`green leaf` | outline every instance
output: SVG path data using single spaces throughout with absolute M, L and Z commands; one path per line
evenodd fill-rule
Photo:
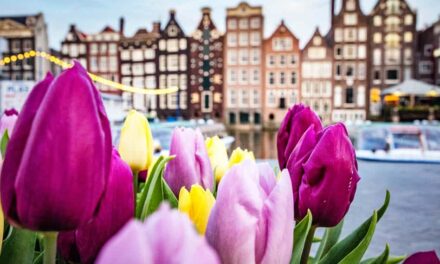
M 319 260 L 326 255 L 329 250 L 338 242 L 343 226 L 344 220 L 342 220 L 339 224 L 334 227 L 330 228 L 326 228 L 322 241 L 319 247 L 315 257 L 315 261 Z
M 4 242 L 1 255 L 0 256 L 0 263 L 32 263 L 33 261 L 35 244 L 36 240 L 36 233 L 25 229 L 13 228 L 10 235 Z
M 6 129 L 1 139 L 0 144 L 0 148 L 1 154 L 3 158 L 5 157 L 6 149 L 9 142 L 9 135 L 7 130 Z
M 322 241 L 322 238 L 318 237 L 315 236 L 312 241 L 312 243 L 317 243 Z
M 389 256 L 389 246 L 387 243 L 385 249 L 379 256 L 376 257 L 367 259 L 362 261 L 361 264 L 386 264 Z
M 163 181 L 162 180 L 162 176 L 166 163 L 170 160 L 174 158 L 173 156 L 171 157 L 167 157 L 161 160 L 157 167 L 149 177 L 143 191 L 145 190 L 146 194 L 145 203 L 141 204 L 142 208 L 140 215 L 140 219 L 143 220 L 150 214 L 156 210 L 160 204 L 165 198 L 162 185 Z
M 167 183 L 162 176 L 162 185 L 163 189 L 164 197 L 170 204 L 172 208 L 177 208 L 178 206 L 178 200 Z
M 147 178 L 145 183 L 141 189 L 141 191 L 138 195 L 135 214 L 136 218 L 140 218 L 141 212 L 146 199 L 148 189 L 151 184 L 152 178 L 151 176 L 154 175 L 158 168 L 159 164 L 164 158 L 163 156 L 160 156 L 154 164 L 152 170 L 150 174 Z
M 389 204 L 390 198 L 390 194 L 387 190 L 384 203 L 381 208 L 355 230 L 352 233 L 332 247 L 328 252 L 318 263 L 321 264 L 348 263 L 346 261 L 342 262 L 347 256 L 347 260 L 351 260 L 356 259 L 362 256 L 368 246 L 375 229 L 376 222 L 379 221 L 385 212 Z M 357 263 L 361 260 L 356 261 L 350 263 Z
M 34 256 L 33 264 L 43 264 L 43 261 L 44 251 L 40 252 L 35 252 L 35 258 Z
M 300 263 L 305 243 L 307 239 L 307 237 L 312 226 L 312 215 L 309 209 L 307 213 L 307 214 L 299 223 L 295 225 L 294 232 L 294 241 L 293 246 L 294 244 L 292 255 L 290 262 L 290 264 L 293 264 Z
M 390 256 L 387 261 L 386 264 L 397 264 L 399 263 L 407 257 L 405 256 Z

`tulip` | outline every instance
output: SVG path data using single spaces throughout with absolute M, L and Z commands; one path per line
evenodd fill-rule
M 148 169 L 153 160 L 153 139 L 148 121 L 145 116 L 135 110 L 131 110 L 128 114 L 125 121 L 120 134 L 119 151 L 122 158 L 125 162 L 127 162 L 133 171 L 137 172 Z
M 218 189 L 216 202 L 211 212 L 206 233 L 207 240 L 220 256 L 222 263 L 230 264 L 239 263 L 286 263 L 290 261 L 293 243 L 293 230 L 294 226 L 293 215 L 293 200 L 290 180 L 288 172 L 284 169 L 280 180 L 276 181 L 274 172 L 268 164 L 257 164 L 249 159 L 232 167 L 224 176 Z
M 125 225 L 122 229 L 105 244 L 97 259 L 97 264 L 105 264 L 109 263 L 118 264 L 123 264 L 128 263 L 135 264 L 152 263 L 150 264 L 173 263 L 219 263 L 218 257 L 213 249 L 209 246 L 204 237 L 197 234 L 192 225 L 188 217 L 176 210 L 171 210 L 167 204 L 162 204 L 158 211 L 154 213 L 143 223 L 136 220 L 132 220 Z
M 209 158 L 211 163 L 211 167 L 213 168 L 216 182 L 220 181 L 228 167 L 228 156 L 226 147 L 224 143 L 218 136 L 213 136 L 215 137 L 207 138 L 205 141 L 206 146 Z
M 354 197 L 356 190 L 357 183 L 359 180 L 357 163 L 354 149 L 348 136 L 347 130 L 343 124 L 339 123 L 328 127 L 321 131 L 316 133 L 313 127 L 309 127 L 297 144 L 287 163 L 287 167 L 290 173 L 295 204 L 295 215 L 297 220 L 301 219 L 307 214 L 307 210 L 310 209 L 313 216 L 313 224 L 324 227 L 331 227 L 337 225 L 343 218 L 347 212 Z
M 199 130 L 195 130 L 188 128 L 175 128 L 172 134 L 170 149 L 170 155 L 174 155 L 176 157 L 167 164 L 164 173 L 164 178 L 175 195 L 178 196 L 179 192 L 182 187 L 186 187 L 188 189 L 194 184 L 198 184 L 204 188 L 213 191 L 214 183 L 214 178 L 209 159 L 202 134 Z
M 292 151 L 293 151 L 297 143 L 300 139 L 303 133 L 312 125 L 316 133 L 322 130 L 322 125 L 320 120 L 316 113 L 313 112 L 310 108 L 305 106 L 301 104 L 298 104 L 289 109 L 280 126 L 277 137 L 277 142 L 278 160 L 280 169 L 284 169 Z
M 50 74 L 32 90 L 19 116 L 7 148 L 1 176 L 1 198 L 5 216 L 10 223 L 33 230 L 46 231 L 54 231 L 73 230 L 86 223 L 93 217 L 102 198 L 109 174 L 112 148 L 110 126 L 98 91 L 84 69 L 76 62 L 73 67 L 60 74 L 54 81 Z
M 132 173 L 130 168 L 120 157 L 117 151 L 114 149 L 112 155 L 112 164 L 107 186 L 100 206 L 96 215 L 93 220 L 73 231 L 61 232 L 58 238 L 58 247 L 62 256 L 67 260 L 85 263 L 93 263 L 97 255 L 105 242 L 118 232 L 134 215 L 134 193 L 132 181 Z
M 228 163 L 228 168 L 230 168 L 234 165 L 238 164 L 244 161 L 244 160 L 248 160 L 255 161 L 255 159 L 254 155 L 252 151 L 248 151 L 247 149 L 243 150 L 239 147 L 232 152 Z
M 199 185 L 193 185 L 190 190 L 190 192 L 184 187 L 181 188 L 179 195 L 178 208 L 180 212 L 186 213 L 195 225 L 197 230 L 200 234 L 204 234 L 205 232 L 211 210 L 215 202 L 215 198 L 209 190 L 205 190 Z
M 7 132 L 8 130 L 8 136 L 10 137 L 13 131 L 14 126 L 18 117 L 18 112 L 14 109 L 8 109 L 10 110 L 5 110 L 0 120 L 0 139 L 2 138 L 6 130 Z
M 405 260 L 403 264 L 439 264 L 440 262 L 440 260 L 436 254 L 436 252 L 434 251 L 427 251 L 425 252 L 418 252 L 412 255 Z

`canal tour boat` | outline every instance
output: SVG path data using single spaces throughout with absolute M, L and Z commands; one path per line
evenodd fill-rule
M 359 160 L 390 162 L 419 163 L 436 163 L 440 164 L 440 128 L 436 126 L 397 125 L 389 125 L 385 126 L 376 126 L 364 127 L 360 129 L 356 138 L 356 143 L 357 147 L 356 154 Z

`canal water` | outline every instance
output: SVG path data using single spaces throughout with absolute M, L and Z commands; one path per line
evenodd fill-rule
M 359 169 L 361 178 L 354 201 L 346 218 L 342 236 L 347 235 L 371 215 L 373 211 L 381 206 L 387 189 L 391 191 L 391 200 L 388 210 L 377 226 L 376 231 L 366 256 L 374 256 L 380 254 L 385 249 L 385 244 L 389 242 L 392 255 L 403 255 L 422 250 L 436 250 L 440 256 L 440 165 L 424 164 L 384 163 L 359 161 Z M 275 164 L 276 154 L 276 132 L 244 132 L 232 131 L 228 133 L 236 138 L 231 150 L 238 146 L 254 151 L 256 159 L 266 159 Z

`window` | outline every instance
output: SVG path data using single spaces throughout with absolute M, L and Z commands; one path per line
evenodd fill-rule
M 248 33 L 244 32 L 241 32 L 239 35 L 239 44 L 240 46 L 244 46 L 248 45 Z
M 179 46 L 180 50 L 185 50 L 187 47 L 187 40 L 183 38 L 179 40 Z
M 167 51 L 170 52 L 177 52 L 178 50 L 178 40 L 176 39 L 169 39 L 167 42 Z
M 155 63 L 153 62 L 147 62 L 149 63 L 145 63 L 145 73 L 148 74 L 154 74 L 155 72 Z
M 259 64 L 260 62 L 260 51 L 257 49 L 252 49 L 252 59 L 251 63 L 254 64 Z
M 338 45 L 339 46 L 335 46 L 335 57 L 338 58 L 342 58 L 343 52 L 342 46 Z
M 352 59 L 356 58 L 356 45 L 346 45 L 344 48 L 344 58 L 348 59 Z
M 260 33 L 258 32 L 251 32 L 251 45 L 258 46 L 256 45 L 260 45 L 261 40 L 260 35 Z
M 347 25 L 356 25 L 357 23 L 357 17 L 356 13 L 348 13 L 344 15 L 344 24 Z
M 117 53 L 117 45 L 113 43 L 109 44 L 109 54 L 110 54 L 112 55 Z
M 237 27 L 237 20 L 235 19 L 229 19 L 228 22 L 228 29 L 236 29 Z
M 107 52 L 107 44 L 104 43 L 100 45 L 100 53 L 102 54 L 106 54 Z
M 342 65 L 340 64 L 336 64 L 335 71 L 336 78 L 337 77 L 341 77 L 342 73 Z
M 258 84 L 260 80 L 260 71 L 258 69 L 254 69 L 252 72 L 252 77 L 251 82 L 254 84 Z
M 433 71 L 433 66 L 431 61 L 423 61 L 419 63 L 419 72 L 422 74 L 431 74 Z
M 240 76 L 241 74 L 240 79 L 240 83 L 243 84 L 247 84 L 248 80 L 248 74 L 247 70 L 242 69 L 240 73 L 241 73 Z
M 260 102 L 260 96 L 259 91 L 255 90 L 253 92 L 253 102 L 254 106 L 259 106 Z M 255 114 L 255 118 L 256 117 L 254 121 L 255 123 L 259 123 L 258 119 L 257 118 L 257 114 Z
M 180 69 L 181 71 L 185 71 L 187 68 L 187 56 L 185 54 L 181 54 L 180 57 L 180 62 L 179 60 L 180 65 Z
M 21 48 L 21 45 L 19 40 L 15 40 L 11 42 L 12 50 L 15 54 L 16 53 L 20 52 Z
M 404 41 L 408 43 L 412 42 L 413 40 L 413 36 L 411 32 L 405 32 L 404 35 Z
M 228 69 L 228 82 L 231 84 L 235 84 L 237 81 L 237 72 L 233 69 Z
M 109 57 L 109 71 L 113 72 L 117 72 L 118 70 L 118 58 L 116 56 L 113 56 Z
M 343 40 L 343 32 L 341 28 L 336 28 L 335 31 L 335 42 L 342 42 Z
M 412 64 L 412 52 L 411 48 L 406 48 L 404 51 L 404 63 L 409 65 Z
M 136 49 L 137 50 L 133 50 L 132 53 L 132 60 L 135 61 L 142 61 L 143 59 L 143 54 L 142 50 Z
M 260 28 L 260 18 L 252 18 L 250 24 L 250 25 L 252 29 L 256 29 Z
M 248 19 L 246 18 L 242 18 L 241 20 L 240 18 L 239 24 L 239 28 L 242 29 L 248 29 Z
M 96 43 L 92 43 L 90 46 L 90 50 L 91 54 L 97 54 L 98 52 L 98 45 Z
M 70 57 L 74 58 L 78 57 L 78 46 L 76 45 L 72 45 L 74 44 L 70 45 Z
M 272 48 L 273 50 L 278 51 L 291 50 L 292 48 L 292 39 L 287 37 L 277 37 L 279 38 L 274 38 L 272 42 Z
M 168 55 L 167 60 L 167 70 L 172 71 L 177 71 L 178 69 L 178 55 Z
M 141 63 L 134 63 L 132 67 L 133 73 L 133 75 L 143 75 L 144 73 L 143 64 Z
M 375 17 L 374 15 L 373 22 L 374 26 L 381 26 L 382 24 L 382 17 L 378 15 L 376 15 Z
M 229 93 L 229 105 L 231 106 L 235 106 L 236 102 L 237 104 L 236 91 L 234 90 L 230 90 L 228 91 Z
M 389 69 L 387 70 L 386 71 L 386 78 L 388 82 L 388 80 L 391 81 L 397 81 L 399 77 L 398 74 L 398 70 L 396 69 Z
M 340 86 L 336 86 L 335 88 L 334 103 L 335 106 L 341 106 L 342 104 L 342 88 Z
M 144 55 L 145 59 L 154 59 L 155 57 L 155 53 L 154 49 L 150 48 L 148 48 L 144 50 Z
M 366 75 L 366 67 L 365 63 L 358 63 L 358 67 L 357 71 L 358 75 L 358 79 L 363 80 L 365 79 Z
M 376 81 L 380 81 L 380 71 L 378 70 L 374 70 L 373 75 L 373 79 Z
M 236 50 L 228 50 L 227 56 L 228 58 L 228 64 L 233 65 L 237 64 L 237 54 Z
M 123 75 L 127 75 L 131 74 L 131 68 L 130 64 L 126 63 L 124 64 L 122 64 L 121 68 L 121 72 Z
M 286 57 L 283 55 L 281 55 L 280 58 L 280 65 L 284 66 L 286 63 Z
M 359 86 L 357 89 L 357 104 L 360 108 L 361 107 L 365 106 L 366 97 L 365 95 L 366 91 L 364 90 L 366 90 L 364 86 Z
M 244 105 L 248 105 L 249 103 L 249 94 L 247 90 L 242 90 L 241 93 L 241 104 Z
M 358 30 L 358 40 L 361 41 L 366 41 L 367 39 L 367 29 L 364 27 L 360 28 Z
M 270 66 L 274 66 L 275 64 L 275 58 L 272 54 L 271 56 L 270 54 L 269 59 L 268 61 Z
M 240 49 L 239 52 L 239 57 L 240 59 L 239 63 L 243 65 L 248 64 L 249 60 L 248 59 L 248 50 L 246 49 Z
M 156 88 L 156 80 L 155 76 L 147 76 L 146 79 L 146 88 Z
M 162 71 L 166 71 L 166 56 L 162 55 L 159 58 L 159 70 Z
M 269 84 L 273 85 L 275 82 L 274 77 L 274 73 L 273 72 L 269 72 Z
M 392 48 L 394 49 L 386 49 L 385 52 L 385 63 L 388 64 L 398 64 L 400 61 L 400 49 L 396 48 Z
M 130 60 L 130 51 L 128 50 L 122 50 L 121 55 L 121 60 Z
M 182 90 L 186 90 L 187 88 L 187 75 L 185 74 L 181 74 L 179 80 L 179 86 L 181 87 L 178 87 Z
M 366 46 L 364 45 L 359 45 L 358 48 L 358 58 L 362 59 L 366 58 Z
M 347 87 L 345 91 L 345 103 L 348 104 L 353 104 L 354 102 L 354 94 L 353 87 Z
M 373 54 L 373 64 L 376 65 L 381 65 L 381 50 L 377 48 L 378 49 L 374 49 Z
M 353 77 L 355 75 L 354 70 L 354 65 L 352 64 L 347 64 L 346 67 L 346 76 L 349 77 Z
M 28 51 L 32 49 L 32 41 L 30 40 L 24 40 L 23 43 L 23 49 L 24 51 Z
M 373 39 L 374 43 L 381 43 L 382 41 L 382 34 L 380 33 L 374 33 L 373 35 Z
M 285 84 L 285 72 L 280 72 L 280 84 L 283 85 Z
M 424 56 L 429 57 L 431 57 L 433 53 L 433 45 L 431 44 L 428 44 L 424 45 Z
M 237 37 L 236 33 L 228 33 L 227 35 L 228 45 L 229 47 L 233 47 L 237 45 Z
M 413 16 L 409 14 L 407 14 L 404 19 L 405 26 L 406 25 L 412 25 L 413 23 Z
M 269 90 L 267 93 L 267 105 L 271 107 L 274 107 L 276 104 L 276 99 L 275 94 L 273 90 Z
M 98 70 L 98 64 L 97 57 L 93 57 L 95 56 L 91 57 L 90 58 L 90 70 L 93 72 L 97 72 Z
M 163 39 L 159 41 L 159 49 L 161 50 L 165 50 L 166 48 L 166 40 Z
M 354 28 L 346 28 L 344 31 L 344 40 L 347 41 L 356 41 L 357 37 L 356 33 L 357 33 L 356 29 Z
M 356 7 L 355 1 L 353 0 L 348 0 L 346 6 L 347 4 L 347 10 L 350 11 L 354 11 Z
M 295 72 L 291 72 L 291 84 L 296 84 L 297 82 L 297 73 Z
M 291 55 L 290 58 L 291 60 L 290 61 L 291 65 L 295 65 L 297 61 L 297 56 L 295 55 Z

